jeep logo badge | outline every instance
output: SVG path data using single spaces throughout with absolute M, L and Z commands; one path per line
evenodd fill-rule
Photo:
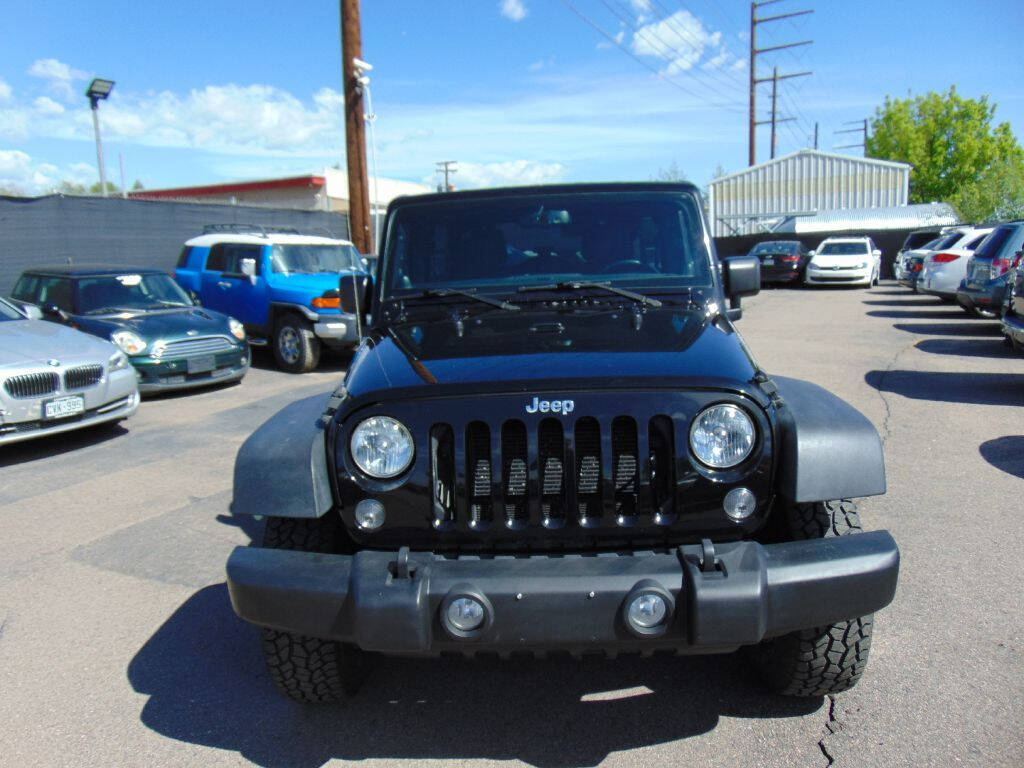
M 531 414 L 539 412 L 544 413 L 555 413 L 570 414 L 574 409 L 575 405 L 573 400 L 544 400 L 534 397 L 532 403 L 525 405 L 526 412 Z

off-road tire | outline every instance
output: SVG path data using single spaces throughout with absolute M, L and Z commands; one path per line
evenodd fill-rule
M 261 629 L 261 646 L 268 671 L 277 688 L 288 697 L 304 703 L 321 704 L 342 700 L 356 692 L 367 670 L 366 654 L 353 646 L 339 642 L 270 629 Z M 328 553 L 337 552 L 341 535 L 340 526 L 333 515 L 318 519 L 266 518 L 262 547 Z
M 784 695 L 812 697 L 834 694 L 851 688 L 858 682 L 866 667 L 871 643 L 873 616 L 867 615 L 821 627 L 797 631 L 766 640 L 751 649 L 750 656 L 760 676 L 770 689 Z M 783 510 L 790 539 L 804 540 L 849 535 L 862 532 L 856 505 L 851 499 L 792 505 Z
M 272 341 L 273 353 L 278 367 L 290 373 L 304 373 L 314 370 L 319 363 L 321 351 L 321 342 L 316 337 L 308 323 L 294 314 L 289 313 L 281 316 L 276 322 Z

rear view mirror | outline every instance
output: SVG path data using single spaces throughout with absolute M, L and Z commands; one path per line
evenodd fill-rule
M 340 277 L 338 290 L 341 310 L 347 314 L 355 314 L 357 311 L 363 315 L 367 314 L 370 296 L 370 278 L 363 274 L 345 274 Z

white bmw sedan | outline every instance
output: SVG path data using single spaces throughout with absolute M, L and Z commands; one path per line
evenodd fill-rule
M 124 419 L 135 413 L 139 404 L 137 376 L 125 355 L 109 342 L 62 325 L 37 319 L 38 310 L 22 309 L 0 298 L 0 445 Z

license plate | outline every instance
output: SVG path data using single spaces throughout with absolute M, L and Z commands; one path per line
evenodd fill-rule
M 763 265 L 766 266 L 770 266 L 774 265 L 775 262 L 774 258 L 765 258 L 763 261 Z
M 43 413 L 44 419 L 48 420 L 65 418 L 83 413 L 85 409 L 84 404 L 84 398 L 80 396 L 70 396 L 68 397 L 58 398 L 44 403 L 44 409 Z
M 211 371 L 216 367 L 215 362 L 215 356 L 211 355 L 208 355 L 187 359 L 187 370 L 189 374 L 199 373 Z

